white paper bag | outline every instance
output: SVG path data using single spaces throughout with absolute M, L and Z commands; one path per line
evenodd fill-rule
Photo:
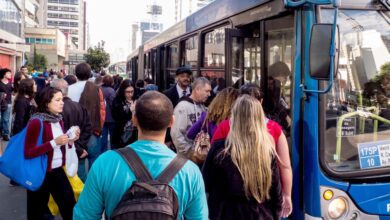
M 68 176 L 72 177 L 76 175 L 78 170 L 78 157 L 76 151 L 76 149 L 74 143 L 71 145 L 66 146 L 66 172 Z

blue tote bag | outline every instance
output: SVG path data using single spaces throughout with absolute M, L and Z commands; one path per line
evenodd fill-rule
M 29 190 L 34 191 L 38 190 L 41 186 L 44 180 L 46 174 L 47 166 L 47 154 L 30 159 L 26 159 L 24 155 L 24 147 L 28 125 L 22 131 L 11 138 L 8 144 L 4 153 L 0 159 L 0 172 L 11 179 L 19 184 L 23 187 Z M 42 120 L 39 119 L 41 123 L 41 127 L 37 145 L 42 145 L 43 124 Z

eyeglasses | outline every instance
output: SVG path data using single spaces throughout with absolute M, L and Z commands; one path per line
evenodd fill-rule
M 134 91 L 126 91 L 124 92 L 129 94 L 131 93 L 134 93 Z

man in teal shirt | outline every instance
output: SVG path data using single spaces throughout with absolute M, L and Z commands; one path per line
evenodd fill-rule
M 100 156 L 94 163 L 89 173 L 84 188 L 74 209 L 73 220 L 81 219 L 85 220 L 96 219 L 101 219 L 103 212 L 109 217 L 112 215 L 113 211 L 125 193 L 136 179 L 134 174 L 119 154 L 113 151 L 108 151 Z M 176 155 L 164 143 L 166 130 L 174 121 L 172 104 L 167 97 L 158 92 L 150 91 L 141 96 L 136 105 L 133 121 L 138 129 L 138 141 L 128 146 L 132 148 L 141 159 L 151 174 L 154 179 L 163 171 Z M 179 219 L 208 219 L 208 211 L 203 179 L 199 169 L 192 161 L 187 161 L 184 166 L 173 179 L 169 184 L 175 191 L 177 195 L 179 204 Z

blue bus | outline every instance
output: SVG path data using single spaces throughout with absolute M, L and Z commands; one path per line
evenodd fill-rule
M 390 2 L 385 0 L 344 0 L 340 2 L 329 0 L 216 0 L 142 45 L 127 58 L 127 72 L 133 80 L 151 78 L 162 91 L 175 84 L 175 69 L 184 64 L 192 69 L 194 77 L 205 76 L 211 80 L 213 86 L 240 86 L 247 83 L 255 83 L 260 85 L 265 94 L 264 108 L 268 117 L 281 124 L 288 140 L 291 153 L 293 173 L 293 212 L 290 219 L 390 219 L 390 63 Z

